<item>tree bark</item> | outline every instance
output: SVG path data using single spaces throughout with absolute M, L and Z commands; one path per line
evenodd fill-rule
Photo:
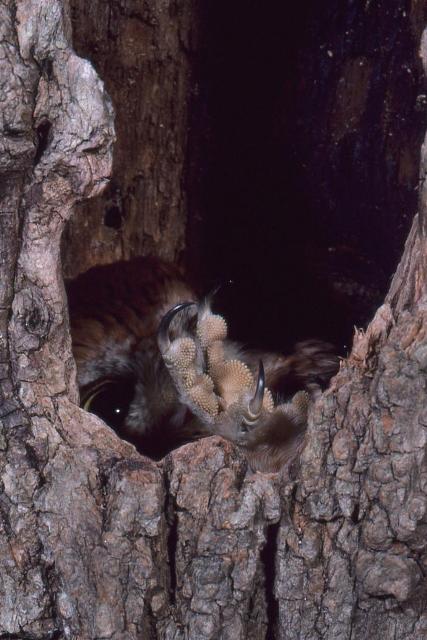
M 158 464 L 144 458 L 97 419 L 78 408 L 59 258 L 60 236 L 76 202 L 99 194 L 111 170 L 113 133 L 111 102 L 91 65 L 72 52 L 68 3 L 60 0 L 0 2 L 2 124 L 0 142 L 1 155 L 0 404 L 0 637 L 36 639 L 186 639 L 335 638 L 424 638 L 427 632 L 426 591 L 426 375 L 427 369 L 426 310 L 427 140 L 422 151 L 419 211 L 388 295 L 366 332 L 357 332 L 352 351 L 330 388 L 314 405 L 297 480 L 285 483 L 280 475 L 249 474 L 242 452 L 216 436 L 181 448 Z M 420 51 L 427 68 L 427 36 Z
M 73 277 L 94 265 L 141 255 L 154 254 L 175 262 L 184 250 L 187 202 L 185 185 L 188 115 L 193 86 L 191 60 L 197 34 L 197 18 L 192 1 L 181 3 L 158 0 L 147 2 L 115 0 L 88 3 L 84 0 L 71 0 L 74 47 L 78 54 L 90 59 L 105 82 L 116 112 L 117 142 L 115 146 L 112 179 L 107 189 L 99 197 L 78 204 L 64 235 L 64 272 L 66 277 Z
M 415 219 L 404 254 L 385 302 L 366 331 L 356 334 L 350 358 L 344 362 L 331 387 L 314 408 L 308 431 L 307 446 L 302 457 L 301 472 L 289 520 L 282 521 L 279 532 L 276 593 L 279 598 L 279 625 L 281 637 L 292 638 L 388 638 L 392 637 L 423 638 L 427 630 L 425 569 L 426 561 L 426 406 L 426 264 L 427 248 L 424 231 L 425 204 L 421 205 L 420 219 Z M 424 146 L 422 166 L 426 163 L 426 150 Z M 423 183 L 422 204 L 426 195 Z

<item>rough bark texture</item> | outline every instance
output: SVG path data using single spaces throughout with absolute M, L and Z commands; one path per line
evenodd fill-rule
M 343 365 L 332 386 L 314 408 L 308 435 L 308 444 L 303 454 L 300 480 L 289 520 L 281 523 L 278 541 L 278 572 L 276 592 L 280 598 L 279 629 L 285 638 L 391 638 L 425 638 L 427 631 L 426 590 L 425 570 L 426 565 L 426 379 L 427 327 L 426 304 L 426 264 L 427 246 L 419 220 L 415 219 L 403 259 L 395 276 L 389 295 L 365 333 L 361 332 L 355 337 L 352 353 Z
M 426 291 L 427 141 L 422 152 L 420 208 L 387 299 L 366 332 L 357 334 L 352 352 L 330 389 L 314 406 L 298 481 L 285 484 L 278 475 L 250 474 L 240 451 L 216 437 L 180 448 L 159 465 L 143 458 L 99 421 L 74 405 L 76 394 L 59 261 L 60 235 L 76 201 L 98 194 L 111 168 L 111 148 L 114 135 L 110 102 L 93 68 L 70 49 L 69 3 L 58 0 L 0 1 L 0 58 L 1 149 L 0 408 L 0 637 L 31 639 L 218 639 L 305 638 L 310 639 L 425 638 L 427 633 L 426 590 L 427 477 L 425 460 L 427 343 Z M 421 50 L 427 67 L 427 37 Z
M 64 271 L 66 276 L 73 277 L 91 266 L 143 254 L 156 254 L 173 261 L 178 258 L 184 247 L 187 206 L 184 181 L 188 119 L 188 106 L 191 96 L 191 55 L 197 24 L 192 2 L 121 0 L 89 3 L 85 0 L 71 0 L 74 47 L 79 54 L 90 59 L 105 82 L 116 113 L 117 142 L 115 146 L 112 181 L 103 194 L 89 202 L 79 204 L 64 236 Z

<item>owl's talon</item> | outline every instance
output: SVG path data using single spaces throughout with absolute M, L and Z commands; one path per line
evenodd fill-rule
M 260 461 L 255 464 L 262 467 L 263 443 L 269 443 L 273 450 L 277 442 L 285 441 L 289 432 L 303 430 L 307 418 L 308 396 L 305 392 L 298 392 L 290 402 L 275 406 L 271 392 L 266 386 L 264 363 L 259 359 L 257 376 L 241 358 L 239 353 L 227 339 L 227 324 L 224 318 L 211 312 L 209 302 L 198 304 L 197 324 L 194 335 L 175 336 L 171 339 L 171 324 L 177 314 L 196 303 L 188 302 L 177 304 L 162 318 L 158 332 L 158 344 L 164 362 L 172 378 L 181 403 L 187 406 L 194 415 L 199 417 L 206 433 L 216 433 L 224 436 L 245 449 L 250 457 L 255 449 L 259 451 Z
M 158 329 L 157 338 L 159 348 L 162 355 L 166 353 L 170 349 L 171 343 L 169 336 L 169 329 L 172 322 L 174 318 L 178 313 L 184 309 L 194 305 L 197 306 L 197 303 L 193 302 L 182 302 L 184 303 L 179 303 L 169 310 L 162 318 Z
M 264 368 L 262 360 L 259 360 L 259 368 L 257 381 L 256 388 L 253 398 L 249 401 L 246 416 L 244 416 L 244 420 L 246 424 L 252 424 L 258 420 L 260 416 L 263 406 L 264 397 L 265 389 L 265 375 Z
M 210 420 L 220 413 L 224 416 L 234 411 L 231 407 L 238 407 L 237 421 L 253 429 L 263 412 L 269 413 L 275 408 L 270 391 L 265 386 L 265 376 L 263 362 L 259 361 L 259 369 L 256 381 L 249 367 L 241 359 L 227 357 L 224 345 L 227 338 L 227 324 L 224 318 L 211 312 L 209 302 L 198 305 L 198 316 L 195 338 L 185 337 L 178 337 L 171 341 L 169 336 L 171 323 L 177 314 L 196 303 L 190 302 L 179 303 L 165 314 L 160 323 L 158 334 L 158 345 L 164 361 L 184 402 Z M 203 384 L 200 389 L 196 380 L 200 381 L 203 377 L 209 381 L 209 385 Z

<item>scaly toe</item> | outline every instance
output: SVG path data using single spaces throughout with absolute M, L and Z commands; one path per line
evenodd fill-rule
M 263 403 L 263 407 L 268 413 L 272 413 L 274 410 L 274 402 L 272 394 L 270 390 L 271 389 L 266 388 L 264 394 Z
M 204 312 L 198 320 L 197 327 L 197 335 L 201 345 L 205 349 L 214 342 L 224 340 L 227 335 L 227 324 L 223 316 L 211 314 L 210 312 Z
M 194 361 L 196 356 L 196 346 L 193 340 L 187 337 L 182 338 L 178 338 L 171 343 L 169 349 L 163 356 L 165 362 L 169 365 L 180 371 L 186 371 Z
M 225 402 L 227 406 L 238 400 L 244 391 L 253 386 L 254 380 L 252 373 L 246 364 L 238 360 L 230 360 L 222 363 L 212 369 L 212 374 L 218 390 Z
M 218 400 L 213 391 L 213 382 L 211 378 L 205 374 L 199 378 L 197 382 L 187 391 L 188 395 L 192 402 L 213 418 L 218 414 L 219 406 Z

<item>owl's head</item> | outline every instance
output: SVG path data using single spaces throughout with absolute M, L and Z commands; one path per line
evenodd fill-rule
M 193 433 L 186 433 L 185 426 L 188 422 L 187 409 L 178 403 L 176 391 L 158 350 L 156 331 L 161 319 L 172 304 L 184 298 L 195 297 L 194 291 L 186 282 L 177 268 L 155 258 L 137 258 L 132 260 L 92 268 L 67 285 L 73 353 L 76 361 L 81 406 L 100 417 L 122 437 L 131 442 L 142 452 L 156 459 L 163 457 L 167 452 L 193 437 Z

